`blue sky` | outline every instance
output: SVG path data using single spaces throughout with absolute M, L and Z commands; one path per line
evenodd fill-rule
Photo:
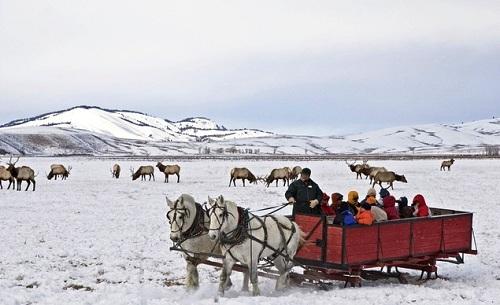
M 362 131 L 391 126 L 436 122 L 454 123 L 500 116 L 500 1 L 162 1 L 28 1 L 0 1 L 0 122 L 84 104 L 111 108 L 136 110 L 174 120 L 192 116 L 207 116 L 228 127 L 252 127 L 284 133 L 326 135 Z

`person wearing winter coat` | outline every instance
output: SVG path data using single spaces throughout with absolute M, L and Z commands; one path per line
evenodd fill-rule
M 335 210 L 333 206 L 331 205 L 329 205 L 329 201 L 330 197 L 325 193 L 323 193 L 322 201 L 321 202 L 320 206 L 323 214 L 329 216 L 331 216 L 335 214 Z
M 323 193 L 317 183 L 314 182 L 311 178 L 311 170 L 308 168 L 303 168 L 299 179 L 290 184 L 285 194 L 285 198 L 287 199 L 288 203 L 293 205 L 293 214 L 294 216 L 297 212 L 305 214 L 314 214 L 321 215 L 320 203 L 323 198 Z
M 418 217 L 424 217 L 431 216 L 430 210 L 428 207 L 424 198 L 421 194 L 419 194 L 414 197 L 412 206 L 413 210 L 413 216 Z
M 334 224 L 338 224 L 343 226 L 347 226 L 356 224 L 356 222 L 354 214 L 353 214 L 349 205 L 347 202 L 342 202 L 336 212 L 336 215 L 333 221 Z
M 380 197 L 377 203 L 380 207 L 383 207 L 383 199 L 391 194 L 389 192 L 387 189 L 381 188 L 381 190 L 379 192 Z
M 381 208 L 376 205 L 376 198 L 371 196 L 366 199 L 366 203 L 370 205 L 371 207 L 371 212 L 375 222 L 378 222 L 387 221 L 388 219 L 387 213 Z
M 350 191 L 348 194 L 348 201 L 347 201 L 349 205 L 352 210 L 354 215 L 357 215 L 359 211 L 359 204 L 358 199 L 359 201 L 359 196 L 357 192 L 355 191 Z
M 343 195 L 339 193 L 333 193 L 331 196 L 331 200 L 332 204 L 331 205 L 334 209 L 335 211 L 339 208 L 341 204 L 343 199 Z
M 399 211 L 395 208 L 396 201 L 395 197 L 391 195 L 384 197 L 383 200 L 384 209 L 387 214 L 388 218 L 388 220 L 399 219 Z
M 367 203 L 365 203 L 361 206 L 360 206 L 358 215 L 356 216 L 356 220 L 358 223 L 359 224 L 368 225 L 372 225 L 374 221 L 373 214 L 372 216 L 371 210 L 372 206 Z
M 376 199 L 376 194 L 376 190 L 373 188 L 369 188 L 368 192 L 367 190 L 367 196 L 366 194 L 365 199 L 364 199 L 359 203 L 361 204 L 365 203 L 365 201 L 366 203 L 368 198 L 373 197 L 375 199 Z M 375 201 L 375 203 L 371 204 L 373 206 L 375 204 L 376 204 L 376 200 Z
M 398 203 L 398 207 L 400 218 L 409 218 L 413 217 L 413 212 L 412 208 L 408 206 L 408 199 L 405 197 L 400 197 L 400 199 L 395 201 Z

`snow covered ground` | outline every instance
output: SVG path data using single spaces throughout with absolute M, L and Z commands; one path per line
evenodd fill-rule
M 222 194 L 244 206 L 258 208 L 283 203 L 284 187 L 265 188 L 262 184 L 245 187 L 228 188 L 229 170 L 234 166 L 246 166 L 257 175 L 264 175 L 274 167 L 297 165 L 285 162 L 213 161 L 182 162 L 181 183 L 164 184 L 162 175 L 156 171 L 156 182 L 131 181 L 128 168 L 153 162 L 119 161 L 124 172 L 119 180 L 112 180 L 109 169 L 115 161 L 80 158 L 23 158 L 19 163 L 31 166 L 39 173 L 36 193 L 0 190 L 0 304 L 202 304 L 213 304 L 217 285 L 218 271 L 210 267 L 201 267 L 201 288 L 195 292 L 187 292 L 182 285 L 184 274 L 184 262 L 179 253 L 170 252 L 169 228 L 165 218 L 166 209 L 165 195 L 175 199 L 182 193 L 192 194 L 201 203 L 209 196 Z M 331 291 L 320 291 L 310 288 L 295 288 L 279 293 L 273 292 L 274 282 L 261 278 L 262 296 L 254 297 L 240 291 L 241 275 L 233 274 L 235 286 L 219 302 L 223 304 L 453 304 L 497 304 L 500 296 L 500 233 L 498 197 L 495 191 L 499 184 L 500 160 L 458 160 L 450 172 L 439 172 L 439 161 L 374 161 L 372 165 L 383 165 L 405 175 L 409 184 L 395 184 L 395 195 L 411 197 L 417 193 L 424 194 L 431 206 L 448 208 L 474 212 L 474 225 L 479 251 L 479 256 L 467 256 L 465 265 L 439 264 L 439 274 L 445 278 L 419 284 L 401 285 L 395 281 L 365 282 L 363 288 L 342 289 L 338 282 Z M 357 180 L 342 161 L 320 161 L 298 164 L 312 168 L 313 178 L 326 193 L 338 192 L 345 193 L 355 188 L 363 196 L 368 188 L 368 181 Z M 68 181 L 49 181 L 43 177 L 47 168 L 55 161 L 73 165 L 72 173 Z

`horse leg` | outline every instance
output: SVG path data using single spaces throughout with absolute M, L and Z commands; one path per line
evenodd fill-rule
M 372 187 L 373 189 L 376 183 L 376 181 L 373 181 Z M 371 183 L 371 182 L 370 181 L 370 183 Z
M 244 275 L 243 280 L 242 290 L 240 291 L 247 292 L 249 291 L 249 273 L 248 271 L 244 271 L 243 274 Z
M 260 290 L 258 286 L 258 272 L 257 268 L 258 262 L 258 258 L 253 258 L 248 265 L 248 267 L 250 274 L 250 281 L 252 284 L 252 289 L 253 287 L 252 294 L 253 296 L 257 296 L 260 295 Z
M 278 179 L 276 179 L 276 187 L 278 187 Z
M 150 174 L 152 175 L 153 181 L 155 181 L 154 173 Z
M 230 177 L 229 187 L 231 187 L 231 184 L 233 179 L 234 178 Z
M 242 179 L 243 183 L 243 187 L 245 187 L 245 178 Z
M 225 295 L 224 294 L 225 289 L 231 274 L 233 266 L 235 262 L 233 260 L 229 259 L 224 259 L 220 277 L 219 287 L 218 294 L 221 296 Z
M 33 186 L 33 191 L 35 191 L 35 187 L 36 183 L 34 179 L 32 180 Z
M 278 270 L 279 272 L 279 276 L 276 282 L 275 289 L 277 291 L 285 289 L 287 287 L 288 271 L 287 264 L 283 257 L 280 256 L 273 261 L 273 262 L 275 266 Z
M 199 287 L 199 277 L 197 268 L 197 264 L 190 260 L 186 260 L 186 269 L 187 273 L 186 282 L 186 287 L 189 289 L 195 289 Z
M 31 181 L 29 180 L 27 180 L 27 186 L 25 190 L 26 192 L 31 184 Z
M 167 177 L 168 177 L 166 173 L 165 172 L 165 176 L 164 183 L 167 183 Z
M 393 186 L 393 182 L 390 182 L 390 186 L 392 190 L 394 190 Z
M 2 182 L 0 179 L 0 189 L 3 189 Z M 10 183 L 9 186 L 10 188 Z
M 18 179 L 17 180 L 17 191 L 21 191 L 21 184 L 22 180 Z
M 177 178 L 177 183 L 181 182 L 180 181 L 180 176 L 177 172 L 176 174 L 178 179 Z

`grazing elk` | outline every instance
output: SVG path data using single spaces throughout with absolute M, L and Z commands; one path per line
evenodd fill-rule
M 35 181 L 35 176 L 36 178 L 34 171 L 29 167 L 25 166 L 19 167 L 15 167 L 15 166 L 19 160 L 19 156 L 16 161 L 12 162 L 12 157 L 10 157 L 10 159 L 8 163 L 8 167 L 7 169 L 16 180 L 16 184 L 18 192 L 19 191 L 21 191 L 21 185 L 22 181 L 27 181 L 28 184 L 25 190 L 26 192 L 28 189 L 32 182 L 33 184 L 33 191 L 35 191 L 36 182 Z
M 120 175 L 121 169 L 121 168 L 119 164 L 114 164 L 111 170 L 112 176 L 114 178 L 118 179 Z
M 2 166 L 0 166 L 0 189 L 3 189 L 2 182 L 3 181 L 9 181 L 9 184 L 7 189 L 11 189 L 10 188 L 12 184 L 12 190 L 16 189 L 15 188 L 15 179 L 12 175 L 7 169 L 6 167 Z
M 287 183 L 289 185 L 290 168 L 286 167 L 283 168 L 273 169 L 266 179 L 266 185 L 268 188 L 270 184 L 274 181 L 276 181 L 276 187 L 278 187 L 278 180 L 283 180 L 283 185 L 284 187 Z
M 448 171 L 450 171 L 450 167 L 451 167 L 455 160 L 452 157 L 452 159 L 444 161 L 441 163 L 441 167 L 440 169 L 441 171 L 445 170 L 446 166 L 448 169 Z
M 62 181 L 63 180 L 67 179 L 69 175 L 72 168 L 71 166 L 68 166 L 67 170 L 62 164 L 52 164 L 51 166 L 51 170 L 47 176 L 47 180 L 51 180 L 53 177 L 56 181 L 58 176 L 61 176 Z
M 393 189 L 393 182 L 396 181 L 407 183 L 407 181 L 404 175 L 398 175 L 391 171 L 385 171 L 383 172 L 379 172 L 375 175 L 372 187 L 373 187 L 378 183 L 382 188 L 382 182 L 388 183 L 392 190 Z
M 134 168 L 130 168 L 130 170 L 132 174 L 132 180 L 134 181 L 140 177 L 141 177 L 141 181 L 147 180 L 146 179 L 146 175 L 150 176 L 149 177 L 149 181 L 151 181 L 151 177 L 155 182 L 154 171 L 154 167 L 152 166 L 140 166 L 138 170 L 134 172 Z
M 387 169 L 384 167 L 371 167 L 366 171 L 368 171 L 368 175 L 370 178 L 370 182 L 369 182 L 371 185 L 376 175 L 380 172 L 387 172 Z
M 165 177 L 165 183 L 168 183 L 168 176 L 170 175 L 174 175 L 174 173 L 177 177 L 177 183 L 181 182 L 180 181 L 180 166 L 176 165 L 164 165 L 160 162 L 158 162 L 156 166 L 160 171 L 160 172 L 164 173 Z
M 301 171 L 302 171 L 302 168 L 300 166 L 297 166 L 293 167 L 293 168 L 290 173 L 289 179 L 293 181 L 295 181 L 298 177 L 299 176 Z
M 362 179 L 362 174 L 361 172 L 362 170 L 370 167 L 367 162 L 367 160 L 363 160 L 363 163 L 361 164 L 355 164 L 355 162 L 351 163 L 348 163 L 346 159 L 345 162 L 348 166 L 351 171 L 355 173 L 356 173 L 356 179 Z
M 243 167 L 244 168 L 233 168 L 230 173 L 230 178 L 229 187 L 230 187 L 232 182 L 235 187 L 236 187 L 236 185 L 235 181 L 238 179 L 242 179 L 243 183 L 243 186 L 245 186 L 245 179 L 246 179 L 251 183 L 257 183 L 257 179 L 248 169 Z

